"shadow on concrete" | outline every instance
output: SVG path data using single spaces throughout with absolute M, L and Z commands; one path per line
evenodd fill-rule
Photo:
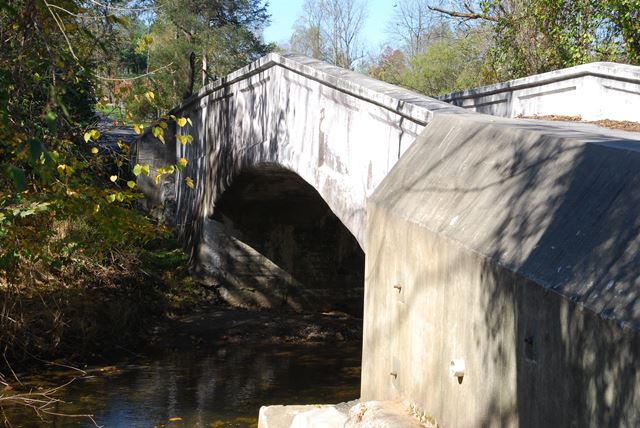
M 392 321 L 384 323 L 365 314 L 365 350 L 388 347 L 393 350 L 363 363 L 363 390 L 383 390 L 416 397 L 435 415 L 445 415 L 443 423 L 466 427 L 464 413 L 480 415 L 474 426 L 636 426 L 640 423 L 639 322 L 640 220 L 640 153 L 637 145 L 613 138 L 580 136 L 570 131 L 557 135 L 552 129 L 515 122 L 471 126 L 468 133 L 456 122 L 445 128 L 444 138 L 418 141 L 391 173 L 394 184 L 385 191 L 386 179 L 377 192 L 385 196 L 369 204 L 370 225 L 366 267 L 367 303 L 389 312 Z M 452 416 L 451 408 L 461 397 L 469 398 L 462 383 L 458 392 L 438 378 L 424 379 L 425 388 L 415 387 L 419 373 L 391 378 L 385 373 L 377 374 L 370 385 L 365 385 L 370 371 L 399 371 L 421 367 L 423 375 L 446 372 L 446 358 L 454 356 L 458 335 L 467 338 L 481 357 L 466 355 L 488 370 L 466 381 L 490 391 Z M 422 311 L 441 307 L 434 315 L 425 311 L 420 322 L 410 302 L 431 302 Z M 399 345 L 406 356 L 415 354 L 413 363 L 394 361 L 394 351 Z M 402 298 L 394 295 L 390 288 L 393 283 L 402 283 Z M 431 331 L 430 323 L 444 326 L 446 331 Z M 372 289 L 369 285 L 388 287 L 386 294 Z M 394 250 L 403 254 L 399 259 L 388 256 Z

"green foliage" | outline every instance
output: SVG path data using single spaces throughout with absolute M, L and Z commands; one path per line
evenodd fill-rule
M 394 84 L 399 85 L 403 85 L 403 77 L 407 71 L 406 59 L 404 55 L 400 50 L 391 48 L 386 46 L 376 63 L 371 66 L 367 71 L 374 78 Z
M 412 58 L 407 58 L 399 49 L 386 48 L 376 62 L 366 70 L 373 77 L 432 96 L 468 88 L 486 83 L 484 76 L 484 66 L 486 58 L 487 34 L 481 29 L 476 29 L 466 34 L 441 31 L 440 37 L 426 47 Z
M 489 58 L 492 80 L 511 79 L 594 61 L 614 61 L 638 64 L 640 60 L 640 44 L 637 40 L 640 28 L 640 0 L 531 0 L 526 2 L 497 0 L 486 0 L 481 2 L 482 12 L 494 31 L 494 47 Z
M 162 144 L 168 124 L 174 120 L 182 145 L 194 141 L 188 133 L 191 119 L 162 114 L 175 104 L 185 88 L 174 82 L 186 69 L 184 58 L 192 49 L 209 56 L 210 71 L 222 74 L 251 60 L 270 49 L 259 41 L 260 26 L 268 19 L 260 1 L 185 1 L 179 5 L 158 0 L 159 10 L 152 28 L 127 7 L 139 2 L 124 0 L 89 2 L 82 0 L 17 0 L 0 2 L 0 219 L 0 351 L 11 360 L 21 353 L 43 357 L 67 352 L 74 347 L 92 348 L 104 338 L 118 339 L 125 327 L 134 331 L 143 314 L 137 310 L 155 290 L 147 282 L 156 278 L 141 271 L 150 242 L 168 238 L 168 231 L 134 208 L 139 197 L 134 176 L 154 174 L 149 165 L 128 165 L 129 147 L 119 141 L 113 154 L 102 145 L 102 133 L 96 129 L 94 111 L 112 114 L 117 121 L 152 118 L 156 121 L 149 132 Z M 154 178 L 158 183 L 162 176 L 186 169 L 187 160 L 181 158 L 175 164 L 156 169 Z M 188 23 L 194 37 L 183 45 L 176 23 Z M 175 16 L 176 22 L 166 20 L 170 9 L 177 7 Z M 144 120 L 138 120 L 134 130 L 142 134 Z M 185 185 L 194 189 L 193 179 L 184 176 Z M 160 70 L 150 69 L 149 55 Z M 168 68 L 165 59 L 175 64 Z M 126 296 L 112 295 L 113 290 Z
M 39 1 L 17 0 L 10 3 L 0 1 L 0 35 L 4 43 L 0 53 L 0 217 L 0 288 L 29 289 L 33 270 L 45 276 L 57 272 L 90 272 L 109 263 L 107 256 L 115 251 L 133 254 L 146 242 L 158 234 L 160 229 L 131 207 L 140 194 L 133 191 L 126 178 L 127 146 L 120 144 L 120 152 L 111 156 L 100 154 L 95 145 L 101 133 L 92 127 L 96 94 L 100 88 L 98 70 L 108 68 L 109 58 L 117 58 L 117 40 L 107 28 L 124 25 L 121 17 L 109 14 L 109 10 L 94 10 L 79 0 L 64 0 L 51 3 Z M 110 182 L 107 178 L 115 174 L 125 178 Z
M 268 53 L 273 47 L 262 42 L 260 34 L 270 18 L 263 0 L 242 0 L 238 1 L 220 0 L 211 1 L 195 0 L 156 0 L 157 16 L 150 28 L 147 41 L 142 43 L 138 42 L 138 51 L 146 44 L 149 62 L 148 66 L 151 71 L 166 67 L 163 72 L 152 75 L 148 80 L 134 82 L 132 93 L 138 97 L 130 97 L 127 102 L 127 111 L 138 120 L 158 119 L 162 114 L 178 104 L 188 91 L 191 72 L 189 58 L 192 51 L 197 57 L 195 73 L 194 92 L 201 88 L 203 65 L 206 61 L 206 71 L 209 76 L 222 76 Z M 148 90 L 157 93 L 157 100 L 147 100 L 142 97 Z
M 404 41 L 427 40 L 425 47 L 418 49 L 416 42 L 404 53 L 408 56 L 403 60 L 400 51 L 384 51 L 378 62 L 368 71 L 375 77 L 432 95 L 527 76 L 595 61 L 613 61 L 640 65 L 640 0 L 482 0 L 475 2 L 456 0 L 448 3 L 450 9 L 442 9 L 442 2 L 428 2 L 430 8 L 444 17 L 458 21 L 455 34 L 442 20 L 434 20 L 420 2 L 400 2 L 401 13 L 394 23 L 401 27 L 398 31 Z
M 480 85 L 484 83 L 482 75 L 485 58 L 485 54 L 482 50 L 483 43 L 482 39 L 483 35 L 479 31 L 466 35 L 462 34 L 449 36 L 433 43 L 424 51 L 411 60 L 408 69 L 402 76 L 402 85 L 420 92 L 434 96 L 467 88 Z

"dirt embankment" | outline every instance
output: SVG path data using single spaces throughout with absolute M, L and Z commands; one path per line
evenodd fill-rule
M 629 121 L 619 121 L 606 119 L 595 121 L 583 121 L 581 116 L 546 115 L 548 116 L 522 116 L 521 118 L 527 119 L 546 120 L 552 121 L 575 122 L 588 123 L 603 127 L 605 128 L 621 130 L 633 132 L 640 132 L 640 123 Z
M 288 343 L 294 344 L 328 342 L 360 341 L 362 337 L 362 319 L 341 312 L 307 313 L 297 313 L 288 311 L 268 310 L 250 310 L 236 309 L 219 305 L 203 306 L 192 313 L 166 320 L 154 327 L 150 334 L 148 343 L 159 349 L 193 347 L 197 348 L 205 344 L 210 345 L 214 343 L 245 343 L 253 345 Z

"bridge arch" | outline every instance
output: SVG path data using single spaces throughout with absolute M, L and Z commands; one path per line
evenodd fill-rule
M 200 249 L 199 260 L 208 266 L 204 274 L 214 281 L 222 298 L 237 305 L 276 307 L 285 306 L 295 309 L 314 308 L 318 310 L 336 309 L 358 316 L 362 315 L 364 276 L 364 253 L 353 235 L 338 218 L 314 187 L 293 171 L 273 163 L 262 163 L 242 169 L 215 202 L 215 208 L 205 222 L 208 238 Z

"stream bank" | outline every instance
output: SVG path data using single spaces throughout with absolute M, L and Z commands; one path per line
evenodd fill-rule
M 100 286 L 53 290 L 44 296 L 22 297 L 24 319 L 33 320 L 24 327 L 49 325 L 51 313 L 42 302 L 56 302 L 65 322 L 58 332 L 60 339 L 56 347 L 46 341 L 53 330 L 41 328 L 33 331 L 44 345 L 38 358 L 25 359 L 6 367 L 0 387 L 0 419 L 6 426 L 21 427 L 95 427 L 89 416 L 75 417 L 69 415 L 93 415 L 96 424 L 107 427 L 158 426 L 256 427 L 260 406 L 290 402 L 309 404 L 352 400 L 359 396 L 362 320 L 337 311 L 321 313 L 299 313 L 283 310 L 249 310 L 232 308 L 219 302 L 214 292 L 193 282 L 188 272 L 186 255 L 170 240 L 158 240 L 143 253 L 125 281 L 107 281 Z M 43 401 L 29 407 L 24 402 L 14 403 L 7 397 L 33 392 L 32 398 Z
M 97 425 L 107 427 L 148 427 L 152 426 L 244 428 L 257 426 L 260 406 L 291 402 L 311 404 L 354 400 L 359 396 L 361 352 L 361 321 L 341 313 L 301 314 L 241 310 L 213 305 L 188 315 L 165 319 L 149 332 L 149 341 L 143 349 L 134 349 L 129 357 L 120 359 L 107 366 L 87 366 L 77 370 L 51 368 L 21 378 L 22 386 L 16 385 L 15 393 L 31 389 L 42 391 L 68 384 L 54 395 L 57 400 L 38 414 L 26 406 L 4 406 L 2 415 L 15 427 L 53 426 L 58 427 L 88 427 Z M 73 417 L 68 415 L 93 415 L 89 417 Z

